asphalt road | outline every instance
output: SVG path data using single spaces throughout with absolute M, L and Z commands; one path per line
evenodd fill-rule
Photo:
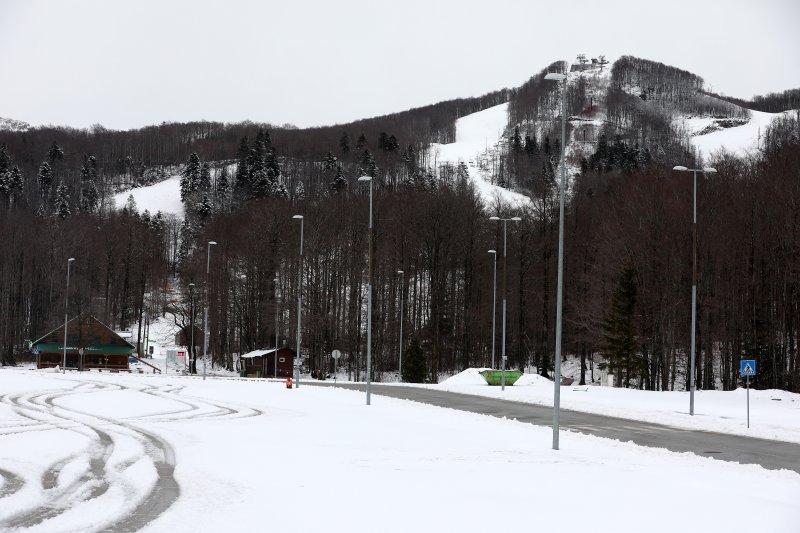
M 721 460 L 760 465 L 769 469 L 788 469 L 800 473 L 800 445 L 776 441 L 705 431 L 683 429 L 644 422 L 561 409 L 560 415 L 560 428 L 623 441 L 631 441 L 639 445 L 667 449 L 677 452 L 688 452 Z M 511 419 L 538 425 L 552 427 L 552 408 L 499 399 L 413 387 L 401 387 L 373 384 L 372 389 L 373 394 L 415 401 L 432 405 Z M 365 384 L 339 384 L 335 386 L 364 391 Z M 301 385 L 334 386 L 331 382 L 325 383 L 306 380 Z

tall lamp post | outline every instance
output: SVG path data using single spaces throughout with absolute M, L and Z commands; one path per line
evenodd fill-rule
M 693 240 L 692 263 L 691 331 L 689 386 L 690 388 L 690 415 L 694 416 L 695 370 L 696 344 L 696 295 L 697 273 L 697 173 L 701 172 L 704 174 L 717 173 L 716 169 L 711 167 L 706 167 L 699 169 L 691 169 L 684 166 L 674 166 L 673 171 L 693 172 L 693 208 L 692 231 Z
M 548 73 L 544 79 L 562 83 L 562 104 L 561 108 L 562 122 L 560 165 L 560 188 L 559 193 L 560 201 L 559 224 L 559 238 L 557 296 L 556 331 L 554 362 L 554 397 L 553 420 L 553 438 L 552 449 L 559 450 L 559 425 L 560 403 L 561 361 L 562 325 L 563 290 L 563 264 L 564 230 L 565 190 L 566 185 L 565 180 L 566 165 L 565 156 L 567 142 L 566 135 L 566 85 L 567 75 L 558 73 Z
M 277 367 L 278 359 L 279 341 L 278 337 L 279 325 L 279 311 L 278 288 L 279 280 L 276 276 L 273 281 L 274 281 L 274 290 L 275 312 L 275 343 L 274 366 L 274 378 L 277 378 Z
M 399 369 L 400 379 L 402 382 L 402 366 L 403 344 L 403 327 L 404 293 L 404 270 L 398 270 L 397 273 L 401 275 L 400 294 L 400 321 L 399 344 Z
M 209 297 L 210 260 L 210 254 L 211 246 L 218 244 L 214 241 L 209 241 L 207 248 L 207 265 L 205 285 L 205 300 L 204 323 L 204 336 L 203 340 L 204 348 L 203 355 L 204 353 L 203 362 L 203 380 L 206 380 L 206 364 L 208 345 L 208 319 Z
M 487 252 L 492 254 L 494 266 L 493 271 L 493 291 L 492 334 L 491 357 L 491 368 L 495 369 L 495 347 L 496 343 L 495 338 L 496 309 L 496 294 L 497 290 L 496 285 L 497 263 L 497 251 L 492 249 Z
M 69 258 L 67 264 L 66 288 L 65 297 L 65 317 L 64 330 L 65 328 L 64 337 L 63 355 L 62 368 L 62 374 L 65 374 L 66 363 L 67 341 L 68 308 L 68 292 L 69 288 L 70 268 L 71 263 L 76 259 L 73 258 Z
M 502 290 L 503 294 L 502 307 L 502 337 L 501 360 L 501 391 L 505 389 L 505 371 L 507 358 L 506 351 L 506 328 L 507 306 L 507 221 L 518 222 L 522 220 L 520 217 L 502 218 L 493 215 L 490 220 L 503 222 L 503 286 Z
M 368 176 L 362 176 L 357 179 L 361 182 L 369 182 L 369 233 L 368 244 L 369 248 L 368 253 L 368 306 L 367 329 L 367 350 L 366 373 L 366 405 L 370 405 L 371 387 L 371 340 L 372 328 L 371 324 L 372 314 L 372 280 L 373 274 L 372 270 L 373 256 L 373 214 L 372 177 Z
M 194 300 L 194 290 L 195 284 L 190 282 L 189 286 L 190 294 L 190 319 L 191 339 L 189 359 L 189 373 L 191 374 L 196 373 L 196 360 L 194 356 L 195 351 L 194 344 L 194 331 L 195 327 L 194 322 L 195 315 Z
M 297 321 L 296 344 L 296 354 L 294 360 L 295 388 L 299 388 L 300 382 L 301 348 L 301 317 L 302 295 L 302 266 L 303 252 L 304 230 L 304 219 L 303 215 L 294 215 L 293 218 L 300 221 L 300 247 L 298 271 L 298 282 Z

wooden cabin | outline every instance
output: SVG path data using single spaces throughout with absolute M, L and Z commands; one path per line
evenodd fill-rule
M 136 347 L 91 315 L 80 315 L 67 322 L 66 368 L 85 370 L 94 368 L 120 370 L 129 370 L 129 359 Z M 31 350 L 36 356 L 38 368 L 61 366 L 64 355 L 64 323 L 31 344 Z
M 295 351 L 286 347 L 256 350 L 242 355 L 241 358 L 245 374 L 249 377 L 276 377 L 283 378 L 293 376 L 293 360 L 295 356 Z M 276 359 L 277 357 L 277 377 L 275 371 Z
M 192 328 L 188 325 L 180 329 L 175 336 L 175 345 L 189 347 L 192 341 Z M 202 351 L 204 332 L 202 326 L 198 324 L 195 324 L 194 329 L 194 336 L 193 338 L 196 351 L 199 346 Z

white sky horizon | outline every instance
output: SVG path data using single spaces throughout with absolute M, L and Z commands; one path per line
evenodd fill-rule
M 383 0 L 295 1 L 291 3 L 240 1 L 75 0 L 70 2 L 42 0 L 0 0 L 0 54 L 3 58 L 3 80 L 0 84 L 0 117 L 22 120 L 35 126 L 50 124 L 84 129 L 98 123 L 109 129 L 129 129 L 167 122 L 197 121 L 289 123 L 302 128 L 339 124 L 517 86 L 555 60 L 573 61 L 579 52 L 591 57 L 603 54 L 612 60 L 622 55 L 632 55 L 668 64 L 703 76 L 709 90 L 742 98 L 800 87 L 800 35 L 793 27 L 800 18 L 800 2 L 793 0 L 748 1 L 674 0 L 665 5 L 625 0 L 609 0 L 601 5 L 589 0 L 574 0 L 564 5 L 545 1 L 497 0 L 489 4 L 475 0 L 406 1 L 402 4 Z

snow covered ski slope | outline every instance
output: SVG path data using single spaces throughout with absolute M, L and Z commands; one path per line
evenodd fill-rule
M 165 180 L 148 186 L 135 188 L 131 190 L 119 193 L 114 196 L 114 202 L 117 209 L 122 209 L 128 200 L 129 196 L 132 195 L 137 205 L 138 211 L 143 212 L 146 208 L 153 215 L 159 211 L 165 214 L 173 214 L 179 217 L 183 217 L 183 205 L 180 199 L 180 176 L 173 176 Z
M 492 206 L 499 202 L 517 208 L 527 205 L 531 200 L 526 196 L 495 185 L 490 182 L 490 167 L 492 159 L 498 150 L 508 123 L 508 103 L 495 106 L 457 119 L 456 124 L 456 142 L 447 144 L 431 144 L 431 158 L 437 165 L 448 163 L 455 166 L 462 162 L 468 165 L 469 177 L 479 195 L 487 206 Z
M 788 111 L 781 113 L 769 113 L 750 110 L 750 120 L 742 125 L 719 129 L 703 134 L 702 132 L 717 122 L 713 117 L 686 117 L 677 119 L 674 123 L 678 129 L 682 130 L 690 136 L 693 146 L 700 151 L 704 158 L 712 157 L 719 152 L 724 151 L 739 157 L 756 155 L 769 125 L 777 118 L 797 113 L 794 111 Z

